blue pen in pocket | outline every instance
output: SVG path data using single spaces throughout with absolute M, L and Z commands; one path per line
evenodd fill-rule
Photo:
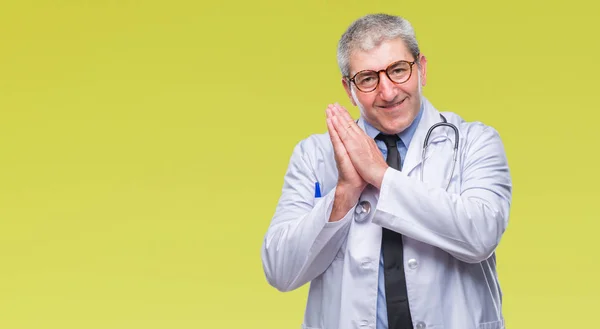
M 319 182 L 317 182 L 319 181 L 315 182 L 315 198 L 320 198 L 321 196 L 321 191 Z
M 311 172 L 311 176 L 315 178 L 314 187 L 314 198 L 317 199 L 322 197 L 321 183 L 319 181 L 319 175 L 317 175 L 317 171 L 318 173 L 320 168 L 319 164 L 322 164 L 322 160 L 317 160 L 317 165 L 314 165 L 314 162 L 309 158 L 305 160 L 309 163 L 309 167 Z

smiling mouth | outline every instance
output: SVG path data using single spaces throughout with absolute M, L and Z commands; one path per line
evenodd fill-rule
M 383 109 L 387 109 L 387 110 L 396 108 L 397 107 L 401 105 L 407 99 L 405 98 L 400 101 L 395 103 L 384 105 L 377 106 Z

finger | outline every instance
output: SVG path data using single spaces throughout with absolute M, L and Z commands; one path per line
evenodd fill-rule
M 335 103 L 334 106 L 339 116 L 343 117 L 345 121 L 349 122 L 348 123 L 352 128 L 352 132 L 357 133 L 357 134 L 367 138 L 370 139 L 366 134 L 358 125 L 350 115 L 348 111 L 343 107 L 337 103 Z
M 353 120 L 348 121 L 339 113 L 339 109 L 336 109 L 337 113 L 333 118 L 334 127 L 336 127 L 339 136 L 342 141 L 346 144 L 349 139 L 355 139 L 357 133 L 360 129 Z
M 330 136 L 334 149 L 335 152 L 342 156 L 347 154 L 346 150 L 339 136 L 335 127 L 334 126 L 333 119 L 329 118 L 326 120 Z
M 340 105 L 336 103 L 335 105 L 334 103 L 334 109 L 337 114 L 338 118 L 339 117 L 344 119 L 342 121 L 346 123 L 346 127 L 349 131 L 349 133 L 359 133 L 359 135 L 361 130 L 360 128 L 352 118 L 348 112 Z
M 340 116 L 333 116 L 331 119 L 332 122 L 337 134 L 342 142 L 344 142 L 347 138 L 350 131 L 349 132 L 348 124 L 347 124 L 342 120 Z
M 339 104 L 335 102 L 334 106 L 339 114 L 346 121 L 352 121 L 354 122 L 353 118 L 352 118 L 347 110 Z
M 334 116 L 335 114 L 335 105 L 333 104 L 328 104 L 327 108 L 329 111 L 331 116 Z
M 339 137 L 344 146 L 346 153 L 350 155 L 352 149 L 356 149 L 358 139 L 355 130 L 352 125 L 352 122 L 348 123 L 342 120 L 338 115 L 332 118 L 334 126 Z

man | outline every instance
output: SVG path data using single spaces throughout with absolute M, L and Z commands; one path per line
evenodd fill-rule
M 342 83 L 353 105 L 360 109 L 360 118 L 354 121 L 343 107 L 336 103 L 325 109 L 328 133 L 309 136 L 295 147 L 284 180 L 282 194 L 262 245 L 262 263 L 268 282 L 281 291 L 290 291 L 311 282 L 303 326 L 307 329 L 348 329 L 352 328 L 395 329 L 504 329 L 501 292 L 496 271 L 495 251 L 508 224 L 512 187 L 506 156 L 499 135 L 493 128 L 478 122 L 466 122 L 455 113 L 438 111 L 420 92 L 426 81 L 427 61 L 421 53 L 410 23 L 401 17 L 379 14 L 364 16 L 353 23 L 342 36 L 338 46 L 338 60 L 342 76 Z M 456 127 L 457 139 L 453 127 L 442 125 L 429 132 L 430 127 L 446 121 Z M 427 151 L 422 153 L 427 138 Z

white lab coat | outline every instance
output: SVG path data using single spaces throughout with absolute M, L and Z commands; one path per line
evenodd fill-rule
M 457 163 L 447 192 L 445 180 L 450 173 L 454 136 L 450 128 L 438 128 L 432 133 L 427 154 L 424 181 L 420 181 L 421 158 L 423 142 L 428 129 L 435 123 L 442 121 L 438 111 L 423 97 L 425 103 L 423 115 L 408 150 L 402 172 L 390 168 L 386 171 L 380 191 L 369 185 L 356 204 L 339 222 L 329 222 L 338 175 L 331 142 L 327 133 L 309 136 L 296 145 L 286 172 L 281 196 L 263 242 L 261 253 L 264 271 L 268 282 L 280 291 L 290 291 L 311 282 L 302 329 L 328 329 L 375 328 L 379 263 L 382 227 L 404 234 L 404 259 L 409 303 L 415 329 L 505 329 L 502 311 L 502 293 L 497 276 L 495 251 L 508 224 L 512 187 L 511 179 L 503 145 L 496 130 L 479 122 L 466 122 L 454 113 L 442 112 L 446 119 L 457 126 L 460 133 Z M 323 193 L 321 198 L 315 198 L 315 181 L 320 183 Z M 364 130 L 364 120 L 359 117 L 358 124 Z

